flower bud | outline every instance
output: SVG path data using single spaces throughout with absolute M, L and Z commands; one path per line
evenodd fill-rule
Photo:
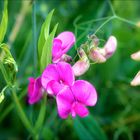
M 89 57 L 92 61 L 100 63 L 104 63 L 106 61 L 105 54 L 105 50 L 97 47 L 96 48 L 92 47 L 94 48 L 91 48 L 89 53 Z
M 89 69 L 90 63 L 88 59 L 86 54 L 82 48 L 80 48 L 80 50 L 78 52 L 80 56 L 80 59 L 74 64 L 72 68 L 74 72 L 75 76 L 81 76 L 82 75 Z
M 110 36 L 104 47 L 106 53 L 105 56 L 107 58 L 111 57 L 114 53 L 117 47 L 117 41 L 115 37 L 114 36 Z
M 139 71 L 131 82 L 132 87 L 133 86 L 137 86 L 140 85 L 140 71 Z
M 92 46 L 97 47 L 99 44 L 99 39 L 95 36 L 97 35 L 92 34 L 94 35 L 92 35 L 87 38 L 91 39 L 91 45 L 94 45 Z
M 60 57 L 60 61 L 68 62 L 68 63 L 72 61 L 72 57 L 66 54 L 63 54 L 61 58 Z
M 131 57 L 133 60 L 140 61 L 140 51 L 137 52 L 132 54 Z

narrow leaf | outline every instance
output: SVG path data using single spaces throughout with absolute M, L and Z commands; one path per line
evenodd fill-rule
M 83 125 L 77 117 L 75 120 L 74 118 L 74 125 L 75 131 L 76 131 L 78 135 L 80 140 L 95 140 L 91 138 L 93 137 L 92 136 L 88 131 Z
M 58 26 L 58 24 L 56 24 L 53 30 L 48 38 L 45 43 L 43 47 L 41 59 L 41 70 L 44 70 L 47 65 L 51 63 L 52 57 L 52 45 L 54 36 L 56 32 L 56 30 Z
M 76 118 L 76 120 L 74 120 L 74 122 L 75 130 L 76 130 L 78 135 L 80 139 L 80 140 L 84 140 L 87 138 L 85 137 L 89 137 L 86 139 L 99 140 L 107 140 L 107 138 L 105 134 L 102 129 L 96 121 L 92 116 L 88 116 L 88 117 L 80 119 L 81 118 Z M 78 129 L 77 125 L 79 125 L 79 129 Z M 82 132 L 79 131 L 82 129 Z
M 7 9 L 8 1 L 6 0 L 4 0 L 4 7 L 2 19 L 0 25 L 0 44 L 2 42 L 6 33 L 8 21 L 8 13 Z
M 45 42 L 47 39 L 49 35 L 50 24 L 51 22 L 52 17 L 54 10 L 52 10 L 48 15 L 45 21 L 42 26 L 39 38 L 38 43 L 38 54 L 39 60 L 40 60 L 42 52 Z

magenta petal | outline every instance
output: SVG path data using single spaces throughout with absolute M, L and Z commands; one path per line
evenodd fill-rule
M 74 95 L 78 102 L 82 103 L 82 104 L 90 106 L 94 106 L 96 104 L 97 100 L 97 94 L 95 89 L 93 85 L 92 86 L 89 82 L 82 80 L 77 80 L 71 88 Z
M 61 58 L 62 54 L 62 44 L 61 40 L 58 39 L 54 39 L 53 42 L 52 52 L 53 62 L 56 62 L 57 61 Z
M 75 42 L 75 37 L 73 33 L 68 31 L 66 31 L 61 33 L 55 38 L 62 40 L 60 41 L 62 41 L 62 45 L 63 53 L 65 53 L 72 47 Z
M 28 95 L 31 96 L 33 92 L 34 88 L 35 79 L 32 77 L 31 77 L 27 80 L 29 80 L 28 91 Z
M 73 105 L 72 110 L 72 117 L 75 117 L 77 113 L 80 117 L 86 117 L 89 113 L 88 109 L 82 104 L 77 102 L 76 101 Z
M 42 86 L 43 86 L 45 90 L 47 87 L 48 82 L 52 81 L 53 80 L 59 81 L 57 80 L 59 80 L 59 76 L 57 71 L 56 64 L 51 64 L 47 66 L 43 73 L 41 77 Z
M 50 81 L 47 85 L 47 89 L 46 87 L 48 93 L 54 95 L 58 95 L 56 94 L 62 90 L 64 86 L 58 82 L 54 80 Z
M 58 111 L 59 116 L 64 119 L 68 117 L 69 113 L 71 112 L 71 108 L 74 101 L 74 98 L 70 89 L 71 88 L 66 87 L 58 93 L 56 97 L 56 99 Z
M 29 104 L 33 104 L 37 102 L 41 99 L 42 95 L 41 90 L 42 90 L 41 79 L 40 77 L 36 79 L 32 78 L 29 78 L 30 83 L 29 81 L 28 91 L 29 95 L 28 93 L 28 100 Z
M 73 70 L 72 69 L 71 65 L 65 62 L 61 62 L 57 63 L 57 69 L 62 83 L 63 83 L 70 86 L 73 85 L 75 79 Z

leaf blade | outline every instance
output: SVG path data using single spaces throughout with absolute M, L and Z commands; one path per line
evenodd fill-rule
M 4 7 L 2 19 L 0 25 L 0 42 L 1 44 L 3 40 L 6 33 L 8 22 L 8 12 L 7 8 L 8 2 L 7 0 L 4 0 Z

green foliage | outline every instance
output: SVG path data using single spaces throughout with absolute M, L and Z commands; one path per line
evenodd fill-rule
M 6 0 L 4 0 L 4 7 L 2 19 L 0 25 L 0 42 L 1 44 L 3 40 L 6 33 L 8 21 L 8 13 L 7 9 L 8 1 Z
M 74 127 L 77 132 L 78 135 L 80 140 L 88 140 L 86 139 L 91 140 L 107 140 L 106 136 L 103 131 L 100 127 L 98 123 L 96 121 L 92 116 L 88 116 L 88 117 L 80 119 L 81 118 L 76 118 L 74 121 Z
M 43 47 L 41 58 L 41 66 L 42 72 L 44 70 L 47 65 L 51 63 L 52 55 L 51 51 L 52 53 L 52 47 L 51 49 L 52 45 L 52 42 L 57 28 L 58 24 L 56 24 L 53 30 L 49 36 L 48 36 L 46 41 L 45 42 L 44 46 Z
M 51 56 L 52 49 L 51 46 L 52 48 L 52 42 L 57 28 L 58 24 L 54 25 L 56 26 L 54 27 L 52 32 L 50 34 L 50 25 L 52 17 L 54 10 L 52 10 L 47 16 L 46 20 L 45 21 L 42 26 L 39 38 L 38 45 L 38 50 L 39 64 L 41 65 L 39 65 L 41 69 L 42 72 L 46 66 L 51 63 L 52 54 Z

